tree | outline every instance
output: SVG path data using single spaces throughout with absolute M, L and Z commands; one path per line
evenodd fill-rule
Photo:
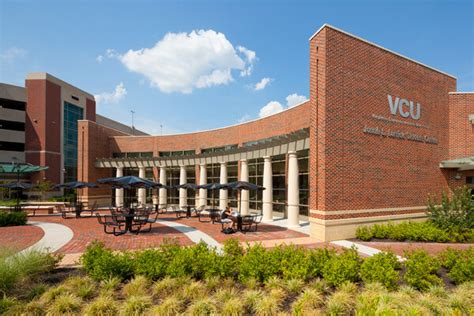
M 53 184 L 51 181 L 47 180 L 40 180 L 37 185 L 37 189 L 41 194 L 41 200 L 44 200 L 45 193 L 51 190 Z

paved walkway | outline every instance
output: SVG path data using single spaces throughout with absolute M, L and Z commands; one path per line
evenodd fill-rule
M 64 225 L 53 223 L 31 221 L 29 223 L 40 228 L 44 231 L 43 237 L 37 242 L 31 246 L 23 250 L 22 252 L 26 252 L 33 249 L 40 250 L 44 249 L 52 252 L 56 252 L 70 241 L 71 241 L 74 235 L 71 229 Z

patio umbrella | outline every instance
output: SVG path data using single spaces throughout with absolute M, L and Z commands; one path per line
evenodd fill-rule
M 223 184 L 217 183 L 209 183 L 207 184 L 199 185 L 195 188 L 200 189 L 212 190 L 212 206 L 214 210 L 215 204 L 215 190 L 224 189 L 226 189 Z
M 76 181 L 72 181 L 74 182 L 71 182 L 60 184 L 55 185 L 54 188 L 64 188 L 73 189 L 92 188 L 97 188 L 98 186 L 97 184 L 88 182 Z
M 53 188 L 57 189 L 61 188 L 72 189 L 94 188 L 96 188 L 99 186 L 97 184 L 88 182 L 77 181 L 73 181 L 71 182 L 64 183 L 62 184 L 58 184 L 53 187 Z M 79 204 L 77 199 L 78 197 L 76 193 L 76 195 L 76 204 Z
M 134 176 L 124 176 L 122 177 L 103 178 L 96 181 L 99 183 L 106 184 L 110 184 L 114 189 L 121 188 L 125 189 L 140 188 L 150 188 L 163 187 L 163 185 L 159 183 L 154 182 L 150 180 Z
M 5 188 L 12 189 L 17 191 L 17 197 L 16 210 L 20 210 L 20 196 L 19 192 L 22 190 L 26 189 L 30 189 L 34 187 L 34 185 L 28 183 L 20 182 L 13 182 L 5 184 L 0 184 L 1 189 L 2 188 Z
M 262 186 L 261 186 L 251 183 L 243 181 L 236 181 L 231 183 L 223 184 L 221 185 L 221 189 L 225 189 L 225 188 L 239 191 L 239 216 L 241 212 L 241 191 L 244 190 L 258 190 L 256 191 L 265 190 L 266 189 Z

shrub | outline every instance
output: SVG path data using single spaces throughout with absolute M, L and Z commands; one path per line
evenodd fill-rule
M 120 314 L 123 315 L 145 315 L 145 313 L 152 305 L 152 301 L 150 297 L 148 296 L 129 296 L 123 303 L 120 310 Z
M 81 300 L 76 296 L 72 294 L 68 293 L 57 296 L 54 301 L 50 304 L 47 313 L 49 315 L 54 315 L 75 314 L 79 312 L 81 308 Z
M 0 292 L 6 294 L 10 293 L 19 285 L 26 285 L 43 273 L 53 270 L 59 261 L 61 257 L 48 253 L 44 251 L 36 250 L 14 254 L 11 250 L 5 249 L 0 249 Z
M 172 294 L 177 292 L 177 291 L 180 287 L 180 283 L 178 279 L 167 277 L 166 277 L 161 280 L 156 282 L 153 287 L 153 295 L 159 298 L 163 298 L 172 295 Z
M 306 263 L 308 267 L 308 276 L 311 278 L 322 277 L 324 267 L 327 261 L 337 254 L 334 249 L 323 248 L 317 249 L 307 250 L 307 261 Z
M 225 275 L 230 276 L 236 278 L 239 272 L 240 265 L 244 252 L 244 250 L 237 239 L 232 238 L 225 241 L 223 247 L 222 267 Z
M 189 307 L 187 311 L 189 315 L 197 316 L 206 315 L 215 315 L 217 311 L 217 309 L 213 302 L 208 298 L 201 298 L 192 303 Z
M 326 313 L 329 315 L 350 315 L 352 311 L 355 301 L 355 294 L 353 290 L 353 285 L 349 284 L 340 288 L 336 291 L 327 299 L 326 308 Z
M 150 313 L 151 315 L 162 316 L 179 315 L 182 313 L 182 309 L 183 303 L 177 296 L 169 296 L 164 299 L 161 303 L 161 304 L 153 308 Z
M 404 263 L 407 269 L 407 270 L 404 276 L 405 281 L 411 286 L 415 288 L 423 291 L 428 289 L 434 285 L 438 285 L 442 284 L 442 280 L 437 276 L 435 274 L 440 267 L 440 262 L 435 258 L 430 256 L 426 251 L 422 250 L 415 250 L 410 252 L 405 252 L 405 256 L 407 259 Z
M 142 296 L 147 294 L 149 289 L 150 283 L 149 279 L 143 276 L 136 276 L 135 278 L 131 279 L 128 283 L 124 285 L 122 291 L 123 295 L 127 297 L 134 296 Z
M 0 227 L 11 226 L 15 226 L 26 225 L 27 221 L 27 213 L 23 211 L 18 211 L 8 212 L 0 211 Z
M 403 241 L 420 241 L 443 242 L 470 242 L 474 241 L 474 229 L 464 229 L 453 227 L 448 229 L 437 227 L 433 222 L 428 221 L 424 222 L 403 222 L 395 225 L 391 223 L 385 224 L 377 224 L 370 227 L 362 226 L 357 229 L 356 236 L 362 240 L 370 240 L 374 238 L 379 239 L 389 239 Z
M 457 284 L 463 283 L 465 282 L 474 280 L 474 248 L 470 248 L 465 250 L 457 250 L 450 248 L 448 248 L 438 255 L 442 266 L 446 268 L 449 271 L 448 276 Z
M 428 209 L 427 213 L 429 218 L 437 227 L 449 230 L 454 228 L 459 229 L 470 229 L 474 228 L 474 201 L 472 198 L 472 190 L 467 187 L 463 187 L 454 190 L 451 198 L 448 193 L 444 192 L 442 194 L 441 203 L 437 203 L 435 200 L 430 198 L 428 202 Z
M 134 275 L 135 262 L 132 255 L 127 252 L 114 253 L 111 249 L 106 249 L 103 243 L 99 242 L 93 242 L 87 247 L 85 252 L 81 257 L 81 261 L 84 268 L 93 279 L 99 281 L 111 278 L 116 277 L 122 280 L 130 279 Z
M 96 285 L 90 278 L 86 277 L 74 276 L 76 277 L 70 277 L 62 284 L 71 291 L 70 292 L 82 299 L 88 299 L 92 298 L 95 294 Z
M 365 259 L 361 266 L 360 274 L 362 280 L 366 283 L 379 282 L 389 289 L 392 289 L 396 287 L 399 280 L 399 272 L 395 271 L 401 267 L 396 256 L 392 253 L 386 252 L 381 252 L 371 257 Z
M 324 295 L 320 292 L 314 289 L 307 289 L 299 295 L 297 299 L 293 302 L 292 307 L 294 315 L 314 315 L 321 314 L 319 310 L 324 304 Z
M 357 238 L 364 241 L 369 241 L 374 237 L 371 229 L 367 226 L 358 226 L 356 230 L 356 238 Z
M 327 281 L 329 285 L 338 286 L 348 281 L 353 282 L 357 282 L 359 279 L 359 273 L 361 262 L 361 260 L 356 251 L 353 247 L 352 249 L 344 249 L 344 252 L 342 254 L 333 256 L 325 263 L 323 270 L 323 278 Z
M 108 296 L 100 296 L 85 307 L 84 314 L 86 316 L 94 316 L 98 315 L 105 316 L 114 316 L 118 314 L 117 302 L 112 297 Z
M 271 254 L 277 254 L 277 252 L 273 252 L 273 253 L 266 249 L 260 244 L 256 244 L 248 247 L 245 255 L 241 259 L 239 275 L 238 276 L 239 280 L 245 282 L 248 278 L 253 278 L 259 281 L 259 282 L 263 282 L 269 278 L 270 276 L 275 275 L 278 270 L 278 266 L 274 261 L 276 257 Z
M 0 298 L 0 313 L 1 315 L 5 314 L 8 310 L 16 304 L 16 302 L 13 298 L 3 297 L 5 298 Z
M 277 247 L 271 251 L 271 255 L 275 256 L 275 261 L 279 262 L 278 266 L 280 267 L 279 275 L 280 273 L 284 279 L 296 279 L 305 280 L 310 277 L 309 272 L 308 258 L 307 251 L 303 248 L 299 246 L 291 245 L 289 246 L 281 246 Z

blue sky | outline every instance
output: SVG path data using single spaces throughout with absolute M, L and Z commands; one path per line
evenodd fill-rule
M 280 110 L 309 97 L 309 60 L 308 39 L 322 24 L 327 23 L 458 77 L 458 91 L 474 91 L 474 10 L 473 1 L 143 1 L 16 1 L 0 0 L 0 82 L 23 85 L 27 73 L 41 71 L 50 73 L 99 97 L 98 112 L 130 125 L 131 119 L 130 109 L 135 111 L 135 126 L 154 134 L 160 134 L 162 124 L 164 134 L 210 129 L 238 123 Z

